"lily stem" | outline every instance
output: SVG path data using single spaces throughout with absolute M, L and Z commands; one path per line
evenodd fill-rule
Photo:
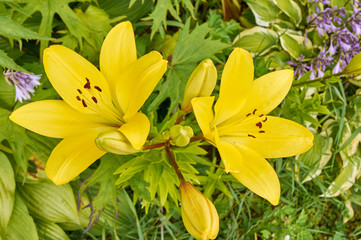
M 197 141 L 205 139 L 204 138 L 203 134 L 200 135 L 196 136 L 195 136 L 190 139 L 190 142 L 194 142 Z
M 183 119 L 185 117 L 186 113 L 182 111 L 181 113 L 174 124 L 175 125 L 179 124 Z
M 148 150 L 158 148 L 165 147 L 167 144 L 167 142 L 164 142 L 160 143 L 148 145 L 143 146 L 143 150 Z
M 166 145 L 165 148 L 166 151 L 170 161 L 178 177 L 181 182 L 184 182 L 185 180 L 180 170 L 179 171 L 179 167 L 175 160 L 175 159 L 169 147 L 169 145 Z
M 309 81 L 298 83 L 296 83 L 292 85 L 293 87 L 296 86 L 300 86 L 310 84 L 317 82 L 321 82 L 330 78 L 334 76 L 339 76 L 347 74 L 343 72 L 339 72 L 341 73 L 334 74 L 327 76 L 319 78 Z

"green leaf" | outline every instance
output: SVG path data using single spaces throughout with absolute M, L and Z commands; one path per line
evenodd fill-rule
M 2 73 L 0 76 L 0 106 L 2 106 L 4 108 L 10 109 L 14 106 L 15 102 L 15 87 L 6 82 Z M 1 54 L 1 49 L 0 51 L 0 56 Z M 0 66 L 1 64 L 1 60 L 0 61 Z M 1 55 L 0 58 L 1 59 Z
M 1 65 L 4 69 L 5 68 L 19 71 L 26 72 L 28 71 L 26 70 L 20 66 L 15 63 L 13 59 L 8 56 L 4 51 L 0 49 L 0 67 Z
M 8 38 L 17 40 L 26 39 L 49 40 L 47 41 L 52 40 L 52 38 L 44 36 L 29 29 L 24 27 L 20 24 L 14 21 L 9 17 L 11 16 L 0 16 L 0 22 L 2 23 L 2 27 L 0 29 L 0 35 Z
M 274 4 L 272 0 L 259 0 L 255 1 L 249 0 L 245 0 L 245 1 L 248 5 L 254 14 L 257 25 L 263 26 L 264 27 L 268 27 L 272 21 L 273 23 L 277 18 L 280 12 L 280 9 Z
M 235 38 L 234 42 L 234 46 L 243 48 L 253 53 L 259 53 L 263 54 L 266 53 L 273 48 L 277 46 L 276 43 L 278 41 L 278 37 L 276 32 L 270 29 L 265 28 L 257 26 L 243 31 Z
M 21 197 L 19 193 L 15 193 L 15 201 L 13 210 L 7 229 L 6 234 L 4 239 L 9 240 L 37 240 L 39 239 L 33 219 L 30 215 L 24 201 Z
M 310 49 L 312 49 L 312 44 L 310 40 L 308 38 L 306 41 L 306 45 L 304 36 L 301 36 L 295 33 L 290 33 L 292 32 L 286 33 L 285 31 L 282 35 L 281 33 L 280 41 L 281 39 L 281 45 L 285 51 L 287 51 L 294 59 L 298 59 L 298 57 L 302 55 L 307 56 L 310 54 Z
M 153 1 L 151 0 L 134 0 L 134 3 L 129 3 L 129 0 L 120 0 L 116 1 L 110 0 L 100 0 L 96 1 L 99 3 L 100 8 L 104 10 L 109 14 L 110 18 L 118 19 L 120 16 L 125 18 L 124 19 L 128 20 L 132 22 L 136 22 L 141 18 L 145 16 L 150 12 L 153 5 Z
M 302 12 L 300 6 L 293 0 L 273 0 L 273 1 L 287 16 L 291 18 L 296 25 L 299 25 L 302 20 Z
M 61 227 L 56 224 L 56 223 L 49 221 L 38 219 L 36 219 L 35 224 L 36 222 L 37 233 L 38 231 L 39 240 L 70 240 L 70 239 Z
M 0 215 L 0 238 L 4 235 L 10 219 L 13 209 L 14 205 L 15 185 L 15 181 L 13 169 L 9 161 L 5 155 L 1 151 L 0 153 L 0 194 L 0 210 L 1 208 Z

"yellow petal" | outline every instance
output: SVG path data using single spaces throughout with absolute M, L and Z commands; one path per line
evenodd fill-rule
M 150 124 L 149 120 L 145 114 L 141 113 L 137 113 L 127 120 L 129 121 L 123 125 L 119 128 L 119 131 L 124 134 L 135 149 L 140 149 L 144 144 L 148 136 L 150 128 Z
M 142 57 L 136 61 L 129 67 L 127 71 L 122 74 L 117 84 L 116 88 L 117 94 L 117 98 L 119 105 L 121 109 L 124 114 L 124 119 L 127 119 L 133 116 L 141 107 L 149 96 L 153 91 L 155 87 L 162 77 L 165 72 L 167 68 L 167 61 L 162 59 L 162 55 L 157 52 L 153 51 Z
M 210 125 L 213 120 L 214 117 L 212 107 L 214 101 L 214 97 L 198 97 L 200 98 L 195 98 L 191 101 L 193 109 L 195 116 L 204 136 L 207 140 L 213 141 L 213 135 L 211 131 Z
M 137 54 L 133 30 L 132 25 L 129 21 L 125 21 L 120 23 L 111 29 L 111 30 L 107 35 L 103 43 L 100 54 L 100 69 L 103 74 L 108 82 L 113 95 L 115 98 L 115 89 L 116 83 L 119 79 L 121 74 L 137 59 Z
M 99 116 L 92 114 L 87 114 L 81 113 L 71 107 L 63 101 L 59 100 L 45 100 L 28 104 L 21 107 L 16 110 L 10 115 L 10 119 L 21 126 L 37 133 L 45 136 L 57 138 L 64 138 L 75 133 L 86 129 L 102 127 L 108 125 L 107 120 Z
M 251 92 L 244 107 L 242 109 L 238 115 L 231 119 L 234 121 L 238 121 L 244 118 L 249 114 L 258 116 L 262 114 L 266 115 L 279 105 L 286 96 L 289 91 L 293 81 L 294 75 L 292 70 L 281 70 L 279 71 L 271 72 L 255 80 L 253 84 Z
M 47 162 L 45 170 L 47 175 L 54 183 L 58 185 L 66 183 L 72 180 L 82 172 L 95 161 L 99 158 L 105 154 L 105 152 L 100 150 L 95 144 L 95 138 L 102 132 L 111 130 L 113 128 L 99 128 L 90 130 L 66 137 L 55 147 L 50 156 Z
M 218 128 L 221 139 L 239 143 L 248 147 L 256 151 L 265 158 L 273 158 L 293 156 L 305 152 L 310 149 L 313 143 L 313 136 L 311 132 L 303 126 L 295 122 L 286 119 L 270 116 L 264 116 L 260 117 L 254 117 L 237 125 Z
M 58 92 L 65 102 L 78 111 L 85 113 L 95 113 L 102 114 L 108 118 L 116 120 L 116 111 L 111 101 L 108 84 L 98 69 L 93 65 L 81 56 L 73 51 L 61 45 L 53 45 L 44 50 L 44 67 L 47 75 L 51 83 L 57 92 Z
M 230 172 L 234 177 L 251 191 L 264 198 L 274 205 L 278 204 L 280 196 L 280 185 L 278 177 L 272 166 L 261 155 L 254 151 L 246 147 L 241 145 L 236 145 L 242 157 L 243 161 L 243 165 L 239 172 L 240 173 Z
M 215 106 L 215 121 L 217 125 L 233 116 L 238 113 L 245 103 L 250 92 L 253 80 L 254 72 L 253 62 L 251 54 L 247 51 L 240 48 L 236 48 L 231 54 L 228 59 L 225 65 L 222 76 L 221 80 L 220 93 L 219 98 Z
M 241 154 L 238 149 L 235 145 L 226 141 L 219 141 L 217 144 L 217 148 L 220 154 L 222 161 L 224 164 L 225 168 L 225 172 L 233 172 L 237 173 L 241 172 L 243 165 L 243 161 L 247 161 L 247 159 L 244 160 L 241 155 Z

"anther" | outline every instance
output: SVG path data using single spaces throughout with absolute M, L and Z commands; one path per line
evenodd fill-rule
M 264 115 L 265 114 L 261 114 L 260 116 L 259 114 L 259 117 L 263 117 Z
M 82 99 L 78 96 L 76 96 L 76 99 L 79 101 Z
M 253 114 L 254 115 L 257 110 L 258 109 L 254 109 Z
M 94 86 L 94 88 L 100 92 L 102 92 L 102 89 L 98 86 Z
M 252 114 L 250 113 L 249 113 L 245 116 L 248 117 Z
M 88 78 L 86 78 L 87 83 L 84 85 L 85 90 L 86 89 L 90 89 L 91 87 L 90 86 L 90 82 Z
M 263 123 L 259 122 L 255 124 L 257 127 L 262 128 L 262 124 Z
M 262 120 L 262 122 L 266 122 L 267 121 L 267 117 L 266 116 L 264 120 Z
M 82 94 L 82 91 L 79 89 L 76 90 L 81 94 Z
M 264 133 L 266 132 L 262 130 L 260 131 L 258 132 L 260 133 Z
M 97 101 L 96 97 L 93 96 L 92 99 L 96 104 L 97 102 Z
M 82 103 L 84 107 L 87 107 L 87 105 L 84 100 L 85 99 L 82 99 Z
M 256 138 L 254 135 L 248 134 L 248 137 Z

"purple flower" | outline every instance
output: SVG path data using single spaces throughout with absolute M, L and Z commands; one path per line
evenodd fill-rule
M 13 84 L 15 87 L 16 92 L 15 101 L 18 101 L 22 102 L 23 100 L 27 100 L 31 98 L 30 93 L 34 93 L 34 88 L 40 85 L 39 79 L 41 78 L 41 74 L 37 75 L 36 75 L 32 73 L 26 73 L 18 71 L 8 70 L 3 72 L 5 79 L 9 84 Z

